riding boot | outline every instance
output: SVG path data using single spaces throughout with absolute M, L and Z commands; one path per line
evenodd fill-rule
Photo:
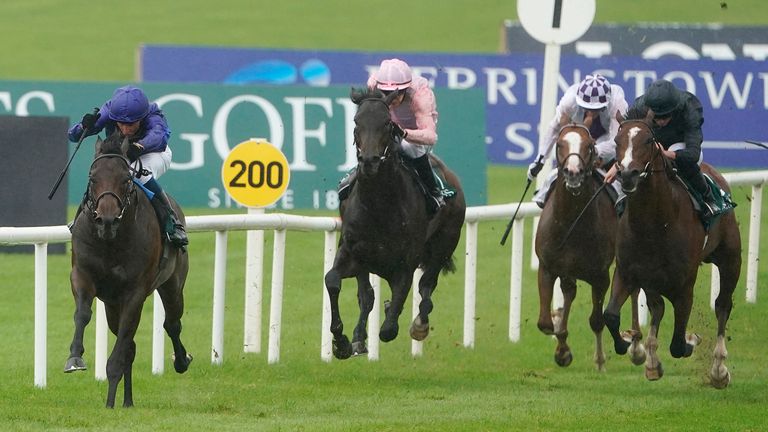
M 154 178 L 152 178 L 143 185 L 155 194 L 150 201 L 154 209 L 160 223 L 161 229 L 170 242 L 175 246 L 183 250 L 188 243 L 188 238 L 184 226 L 179 220 L 170 203 L 168 197 Z
M 347 198 L 348 198 L 351 193 L 353 187 L 355 182 L 358 169 L 354 168 L 349 172 L 339 181 L 338 192 L 339 203 Z
M 702 200 L 701 218 L 705 221 L 712 217 L 715 212 L 718 208 L 715 202 L 714 195 L 703 174 L 700 172 L 696 175 L 693 176 L 688 180 L 693 189 L 701 196 Z
M 430 209 L 434 212 L 436 212 L 445 205 L 441 189 L 438 185 L 432 169 L 428 153 L 422 156 L 411 160 L 416 169 L 431 198 Z

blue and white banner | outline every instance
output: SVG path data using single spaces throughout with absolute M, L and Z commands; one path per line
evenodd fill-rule
M 524 165 L 531 161 L 537 150 L 543 59 L 543 53 L 502 55 L 429 53 L 355 52 L 168 46 L 143 46 L 140 55 L 141 80 L 149 82 L 216 82 L 220 83 L 324 86 L 341 84 L 363 86 L 370 72 L 376 69 L 383 58 L 399 57 L 409 63 L 415 72 L 428 79 L 433 86 L 454 89 L 482 88 L 486 99 L 486 159 L 492 163 Z M 768 151 L 745 143 L 744 139 L 768 141 L 768 68 L 764 62 L 746 58 L 723 61 L 708 59 L 687 60 L 666 56 L 656 59 L 645 59 L 635 56 L 605 56 L 595 59 L 572 54 L 561 56 L 559 96 L 572 84 L 581 80 L 585 75 L 598 72 L 623 87 L 630 105 L 654 79 L 666 78 L 697 95 L 704 106 L 704 159 L 717 167 L 738 168 L 768 167 Z

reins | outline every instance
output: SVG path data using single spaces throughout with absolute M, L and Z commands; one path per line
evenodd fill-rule
M 130 204 L 130 197 L 135 189 L 134 187 L 133 176 L 143 171 L 143 169 L 138 169 L 133 168 L 127 158 L 119 154 L 103 154 L 96 157 L 91 164 L 91 169 L 93 169 L 94 164 L 101 159 L 114 158 L 118 158 L 124 162 L 129 173 L 130 173 L 128 177 L 131 182 L 131 185 L 123 198 L 122 198 L 114 192 L 109 190 L 101 193 L 95 199 L 91 196 L 90 189 L 90 183 L 86 193 L 88 198 L 85 204 L 90 211 L 91 216 L 95 219 L 97 217 L 96 210 L 101 199 L 107 196 L 112 196 L 117 200 L 120 213 L 116 218 L 118 220 L 122 219 L 126 209 Z

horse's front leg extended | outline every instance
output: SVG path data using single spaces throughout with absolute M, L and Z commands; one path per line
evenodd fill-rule
M 538 270 L 538 281 L 539 303 L 540 307 L 537 325 L 540 331 L 546 335 L 554 335 L 554 325 L 552 319 L 552 304 L 554 284 L 556 277 L 541 263 Z
M 331 310 L 331 319 L 330 330 L 333 335 L 333 353 L 336 358 L 341 359 L 348 359 L 352 354 L 352 347 L 348 339 L 343 333 L 343 324 L 340 317 L 338 300 L 341 288 L 341 278 L 335 265 L 326 273 L 325 278 L 326 289 L 328 293 Z
M 573 358 L 570 348 L 567 343 L 568 331 L 568 321 L 571 307 L 576 294 L 576 282 L 574 279 L 561 277 L 561 288 L 563 293 L 564 301 L 563 307 L 561 311 L 562 316 L 558 319 L 554 329 L 555 335 L 558 341 L 554 357 L 556 364 L 562 367 L 570 366 Z
M 660 323 L 665 311 L 665 305 L 663 300 L 659 294 L 652 291 L 646 290 L 647 301 L 649 310 L 651 315 L 651 321 L 649 331 L 649 335 L 646 342 L 647 356 L 645 366 L 645 374 L 647 379 L 652 381 L 660 379 L 663 375 L 663 368 L 658 356 L 658 332 Z
M 632 330 L 625 332 L 627 337 L 631 342 L 629 350 L 630 361 L 635 365 L 642 365 L 646 360 L 646 351 L 642 341 L 642 333 L 639 322 L 639 298 L 640 290 L 636 290 L 631 295 L 632 323 Z
M 132 395 L 132 383 L 126 373 L 129 369 L 134 359 L 135 353 L 135 344 L 134 339 L 139 322 L 143 304 L 143 296 L 138 295 L 122 306 L 114 305 L 107 305 L 107 316 L 110 329 L 116 336 L 116 341 L 112 351 L 107 361 L 106 369 L 108 384 L 108 392 L 106 404 L 106 408 L 113 408 L 115 402 L 117 387 L 122 378 L 126 378 L 124 390 L 125 389 L 123 405 L 127 407 L 133 406 Z
M 603 301 L 610 284 L 608 269 L 592 282 L 592 311 L 589 318 L 590 327 L 595 335 L 595 346 L 594 361 L 597 368 L 601 372 L 605 370 L 605 357 L 602 340 L 602 334 L 605 324 L 602 313 Z
M 620 312 L 621 308 L 631 293 L 630 287 L 625 286 L 617 267 L 614 271 L 613 281 L 609 301 L 603 313 L 604 321 L 610 332 L 614 342 L 614 348 L 616 353 L 622 355 L 626 354 L 628 348 L 631 344 L 623 339 L 620 330 Z
M 673 335 L 670 345 L 670 354 L 675 358 L 688 357 L 692 355 L 694 348 L 698 343 L 699 339 L 697 335 L 686 335 L 687 326 L 692 306 L 693 298 L 692 294 L 693 284 L 685 290 L 689 295 L 680 296 L 673 304 L 674 315 L 675 317 Z
M 369 315 L 373 307 L 375 299 L 373 288 L 370 283 L 369 274 L 364 273 L 357 276 L 358 290 L 358 302 L 360 313 L 357 324 L 353 332 L 352 349 L 354 355 L 366 354 L 368 351 L 366 346 L 367 334 L 367 326 Z
M 436 269 L 428 269 L 421 277 L 419 281 L 419 291 L 421 298 L 419 305 L 419 312 L 412 322 L 409 331 L 411 338 L 417 341 L 422 341 L 429 335 L 429 315 L 433 309 L 433 304 L 431 297 L 437 285 L 437 280 L 439 275 L 440 269 Z
M 385 320 L 381 327 L 379 335 L 381 341 L 386 342 L 392 341 L 397 337 L 399 330 L 398 320 L 401 313 L 413 279 L 413 272 L 405 269 L 388 280 L 392 293 L 392 297 L 391 301 L 385 308 Z
M 85 328 L 90 321 L 92 316 L 93 290 L 91 286 L 79 276 L 77 270 L 73 269 L 71 280 L 73 294 L 75 302 L 74 325 L 75 329 L 71 344 L 69 357 L 65 365 L 64 372 L 67 373 L 88 369 L 82 357 L 84 352 L 83 337 Z

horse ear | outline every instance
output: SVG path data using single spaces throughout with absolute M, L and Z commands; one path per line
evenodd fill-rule
M 618 123 L 622 123 L 625 120 L 626 116 L 622 114 L 620 110 L 617 110 L 616 113 L 615 118 Z
M 357 105 L 359 105 L 362 99 L 363 95 L 363 94 L 362 90 L 351 87 L 350 90 L 350 99 Z
M 127 137 L 125 137 L 122 142 L 120 148 L 123 155 L 126 155 L 130 145 L 130 143 Z
M 646 123 L 651 124 L 655 116 L 655 114 L 652 109 L 649 108 L 646 114 L 645 121 Z
M 102 152 L 103 140 L 101 140 L 100 136 L 97 136 L 97 140 L 95 144 L 95 156 L 97 156 L 101 154 Z
M 569 123 L 570 123 L 570 119 L 569 116 L 565 113 L 563 113 L 560 118 L 559 121 L 559 128 L 561 128 L 565 126 Z
M 385 103 L 389 106 L 394 99 L 398 97 L 398 96 L 402 90 L 397 90 L 399 91 L 394 91 L 387 95 L 384 99 Z

